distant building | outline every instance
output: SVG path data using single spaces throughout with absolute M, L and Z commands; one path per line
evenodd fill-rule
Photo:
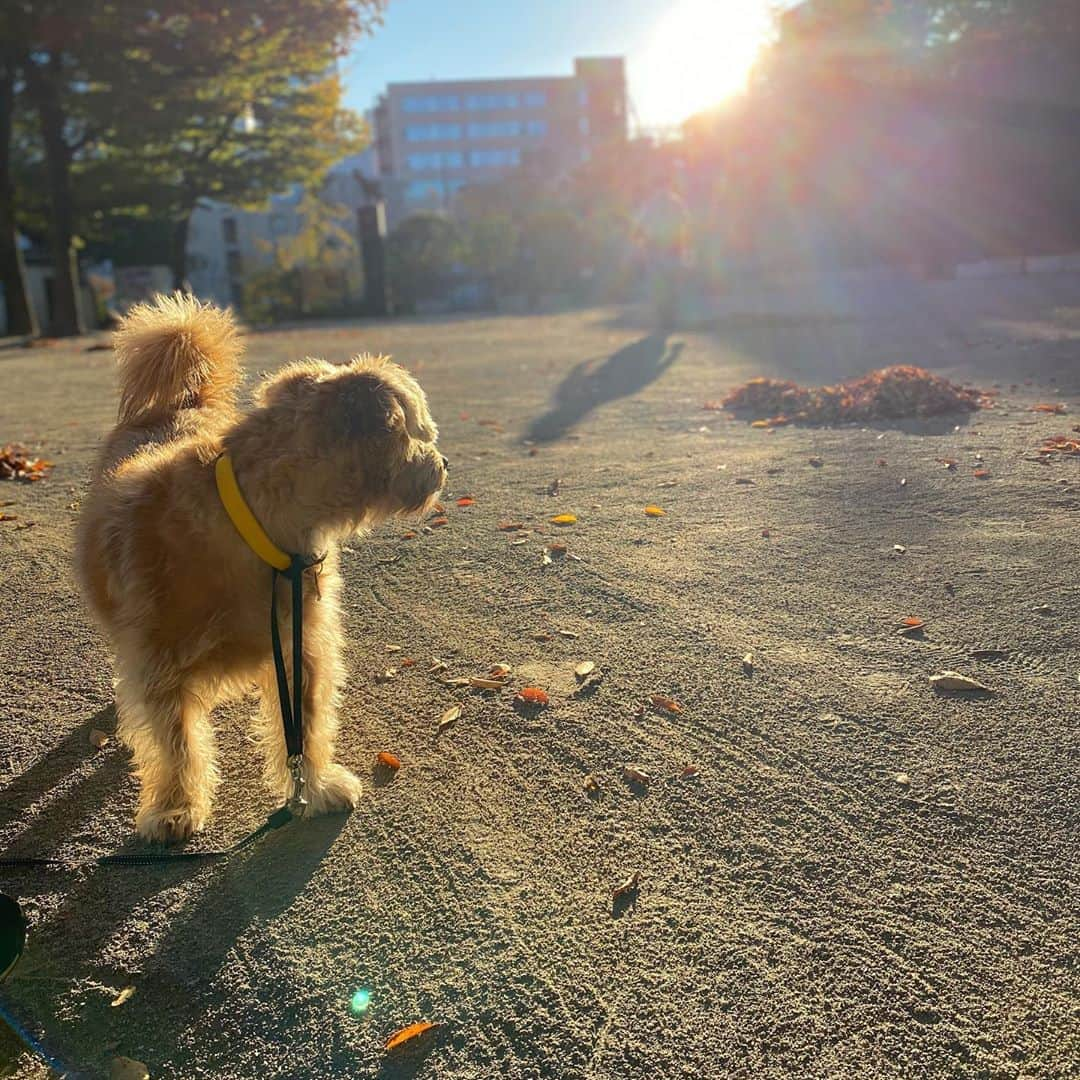
M 303 190 L 297 185 L 292 191 L 273 197 L 267 209 L 251 211 L 206 199 L 192 216 L 188 237 L 188 276 L 197 295 L 225 304 L 241 305 L 245 280 L 254 272 L 269 267 L 273 261 L 276 247 L 299 232 L 302 226 L 299 208 Z M 371 201 L 371 185 L 376 169 L 374 152 L 370 149 L 346 158 L 331 168 L 320 192 L 325 201 L 343 206 L 354 222 L 358 208 Z
M 523 164 L 537 162 L 557 173 L 588 159 L 598 145 L 626 139 L 627 119 L 625 65 L 622 57 L 575 59 L 572 76 L 390 83 L 372 113 L 379 175 L 391 227 L 412 212 L 427 209 L 449 210 L 461 188 L 496 180 Z

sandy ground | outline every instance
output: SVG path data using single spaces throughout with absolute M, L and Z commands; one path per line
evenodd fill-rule
M 967 282 L 918 291 L 863 318 L 734 316 L 713 327 L 657 340 L 616 312 L 291 329 L 252 336 L 251 373 L 309 353 L 339 360 L 360 349 L 391 351 L 420 375 L 440 421 L 453 479 L 450 525 L 410 542 L 391 524 L 343 556 L 349 670 L 340 757 L 372 782 L 357 813 L 291 827 L 224 864 L 197 868 L 3 872 L 2 887 L 20 898 L 32 922 L 32 944 L 0 1002 L 58 1061 L 79 1075 L 104 1076 L 115 1053 L 146 1061 L 153 1077 L 719 1078 L 724 1077 L 1066 1077 L 1080 1057 L 1077 999 L 1077 718 L 1080 705 L 1080 462 L 1037 463 L 1035 446 L 1080 421 L 1080 280 L 1059 277 L 1012 287 Z M 91 748 L 90 728 L 113 729 L 108 648 L 81 608 L 70 570 L 73 525 L 94 446 L 115 412 L 110 355 L 76 346 L 0 351 L 0 438 L 42 443 L 58 465 L 47 483 L 0 488 L 19 520 L 1 524 L 0 850 L 9 855 L 60 852 L 76 857 L 137 848 L 131 825 L 135 792 L 122 747 Z M 903 360 L 1003 391 L 999 409 L 941 423 L 764 432 L 701 408 L 736 382 L 762 372 L 818 383 Z M 226 781 L 206 847 L 235 840 L 270 811 L 240 704 L 219 717 Z M 432 656 L 447 659 L 453 677 L 510 664 L 514 684 L 545 687 L 553 706 L 524 715 L 505 693 L 447 689 L 427 672 Z M 435 1037 L 404 1058 L 384 1058 L 383 1039 L 421 1018 L 446 1022 Z M 997 692 L 978 698 L 935 695 L 927 676 L 947 667 L 978 676 Z M 591 659 L 606 676 L 593 695 L 573 699 L 575 663 Z M 391 783 L 374 776 L 374 754 L 387 748 L 404 762 Z M 542 566 L 542 548 L 557 532 L 573 557 Z M 438 716 L 457 700 L 465 707 L 457 726 L 436 736 Z M 638 896 L 613 904 L 612 887 L 640 872 Z M 530 540 L 514 547 L 497 524 L 523 520 Z M 1067 418 L 1028 411 L 1047 399 L 1070 404 Z M 407 657 L 418 662 L 384 685 L 373 676 Z M 677 716 L 646 707 L 653 692 L 679 701 Z M 897 635 L 906 616 L 927 621 L 922 639 Z M 620 778 L 626 762 L 652 776 L 637 787 Z M 349 1010 L 356 990 L 371 992 L 366 1013 Z M 564 511 L 579 519 L 561 532 L 548 519 Z M 971 658 L 987 647 L 1009 650 L 995 662 Z M 599 798 L 583 794 L 587 774 L 600 781 Z

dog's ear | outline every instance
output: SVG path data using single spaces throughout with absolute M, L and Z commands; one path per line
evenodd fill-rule
M 310 391 L 334 371 L 333 366 L 321 360 L 306 359 L 286 366 L 265 378 L 256 391 L 255 398 L 257 404 L 264 407 L 284 403 L 290 400 L 298 400 L 301 396 Z
M 337 419 L 337 427 L 343 436 L 349 439 L 386 436 L 406 429 L 406 418 L 400 402 L 390 387 L 375 372 L 363 371 L 349 373 L 328 383 L 323 390 L 334 397 L 327 410 Z

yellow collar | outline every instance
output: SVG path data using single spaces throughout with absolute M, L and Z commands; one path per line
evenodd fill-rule
M 217 459 L 215 465 L 215 477 L 217 489 L 223 507 L 242 538 L 253 552 L 262 560 L 279 571 L 287 571 L 292 563 L 291 557 L 273 542 L 255 517 L 243 497 L 238 484 L 229 454 L 223 452 Z

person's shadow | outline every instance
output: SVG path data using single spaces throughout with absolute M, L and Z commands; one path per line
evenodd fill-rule
M 643 389 L 662 375 L 677 359 L 683 347 L 681 341 L 668 346 L 666 332 L 655 332 L 621 348 L 602 361 L 586 360 L 575 366 L 556 389 L 553 406 L 547 412 L 533 421 L 524 435 L 525 440 L 535 442 L 551 442 L 563 436 L 593 410 L 613 400 L 631 395 Z

